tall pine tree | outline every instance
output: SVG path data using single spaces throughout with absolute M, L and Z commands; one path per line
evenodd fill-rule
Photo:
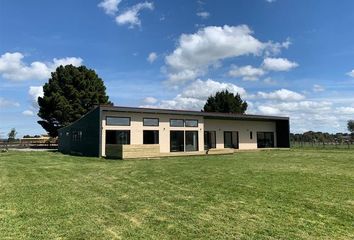
M 55 137 L 58 135 L 57 130 L 62 127 L 66 126 L 78 119 L 92 109 L 94 105 L 103 104 L 110 104 L 109 98 L 106 94 L 106 89 L 102 80 L 95 72 L 94 70 L 88 69 L 84 66 L 76 67 L 72 65 L 59 66 L 52 74 L 47 84 L 46 82 L 43 88 L 44 96 L 38 98 L 38 103 L 40 108 L 38 115 L 42 120 L 37 122 L 49 133 L 50 136 Z
M 243 101 L 238 93 L 235 95 L 227 90 L 219 92 L 217 92 L 214 96 L 210 96 L 207 100 L 207 101 L 202 111 L 207 112 L 213 112 L 232 113 L 239 113 L 244 114 L 247 109 L 248 106 L 246 101 Z

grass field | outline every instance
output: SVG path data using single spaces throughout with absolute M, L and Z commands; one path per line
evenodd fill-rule
M 125 161 L 67 156 L 57 153 L 31 152 L 12 152 L 0 154 L 0 239 L 190 239 L 194 238 L 205 239 L 354 239 L 354 150 L 302 150 L 276 151 L 243 152 L 232 155 L 220 156 L 208 156 Z

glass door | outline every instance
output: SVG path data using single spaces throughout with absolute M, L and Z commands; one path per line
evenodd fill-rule
M 173 152 L 183 152 L 184 150 L 184 131 L 170 131 L 170 151 Z
M 204 146 L 205 150 L 207 150 L 212 148 L 216 148 L 216 132 L 214 131 L 205 131 L 204 134 Z
M 198 131 L 186 131 L 185 134 L 185 151 L 198 151 Z

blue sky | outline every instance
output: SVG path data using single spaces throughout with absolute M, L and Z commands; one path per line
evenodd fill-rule
M 309 130 L 335 132 L 346 132 L 346 121 L 354 118 L 354 34 L 351 30 L 354 24 L 353 1 L 339 1 L 291 0 L 242 0 L 198 1 L 186 0 L 174 1 L 152 0 L 148 1 L 118 0 L 66 0 L 58 1 L 38 0 L 32 1 L 0 0 L 0 133 L 3 137 L 14 126 L 21 135 L 43 133 L 36 116 L 38 109 L 35 99 L 41 94 L 41 86 L 47 81 L 51 71 L 61 64 L 85 65 L 95 70 L 104 81 L 111 100 L 117 105 L 200 110 L 209 95 L 224 89 L 240 93 L 249 104 L 248 113 L 291 116 L 291 131 L 300 132 Z

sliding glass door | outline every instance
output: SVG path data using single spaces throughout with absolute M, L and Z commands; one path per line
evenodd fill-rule
M 184 131 L 171 131 L 170 134 L 170 151 L 173 152 L 179 152 L 184 151 Z
M 185 134 L 185 151 L 198 151 L 198 131 L 186 131 Z
M 257 147 L 260 148 L 273 148 L 274 146 L 274 133 L 272 132 L 257 132 Z
M 238 132 L 234 131 L 225 131 L 224 134 L 224 148 L 234 148 L 238 149 L 239 147 L 239 141 Z
M 204 134 L 204 149 L 207 150 L 212 148 L 216 148 L 216 131 L 205 131 Z

